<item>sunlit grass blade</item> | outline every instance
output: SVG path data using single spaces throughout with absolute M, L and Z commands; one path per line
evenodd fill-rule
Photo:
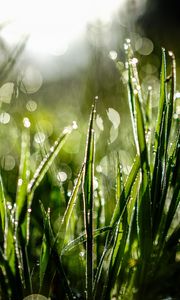
M 56 239 L 58 242 L 58 248 L 62 249 L 64 241 L 64 239 L 69 223 L 74 207 L 76 203 L 77 198 L 80 186 L 82 182 L 82 180 L 84 169 L 84 163 L 78 175 L 78 177 L 74 186 L 74 188 L 70 198 L 65 212 L 61 223 L 59 231 L 57 235 Z
M 130 172 L 127 178 L 120 196 L 119 200 L 116 204 L 110 223 L 110 227 L 114 228 L 113 229 L 112 232 L 107 234 L 107 236 L 103 252 L 98 266 L 96 272 L 95 276 L 93 292 L 95 298 L 97 292 L 98 286 L 102 272 L 103 264 L 107 254 L 113 246 L 115 234 L 117 229 L 117 227 L 121 219 L 125 209 L 128 204 L 129 199 L 132 187 L 133 187 L 136 177 L 137 177 L 140 166 L 140 157 L 137 155 L 134 162 Z
M 128 176 L 124 185 L 124 188 L 121 193 L 121 196 L 118 201 L 114 210 L 113 215 L 111 219 L 110 226 L 112 226 L 113 227 L 118 221 L 120 217 L 122 212 L 121 207 L 122 203 L 121 205 L 122 200 L 124 203 L 123 199 L 127 201 L 131 191 L 131 189 L 133 185 L 139 170 L 140 166 L 140 157 L 137 155 L 134 162 L 130 172 Z
M 25 205 L 26 206 L 25 210 L 27 211 L 27 205 L 26 201 L 27 189 L 28 184 L 30 175 L 29 165 L 30 149 L 30 145 L 29 128 L 25 128 L 22 133 L 21 152 L 20 164 L 19 169 L 19 173 L 17 185 L 16 202 L 16 221 L 19 221 L 24 210 Z
M 160 205 L 162 189 L 162 184 L 165 167 L 164 157 L 166 156 L 166 149 L 165 145 L 166 131 L 166 127 L 167 99 L 167 93 L 166 70 L 166 58 L 165 51 L 166 50 L 162 49 L 162 60 L 161 69 L 160 92 L 160 100 L 158 110 L 158 114 L 155 132 L 155 138 L 154 149 L 155 157 L 153 169 L 152 180 L 151 196 L 152 202 L 152 206 L 153 228 L 153 237 L 155 238 L 160 222 L 159 215 L 160 217 L 161 213 L 159 209 Z
M 110 292 L 113 288 L 120 273 L 124 273 L 125 269 L 127 269 L 129 255 L 127 255 L 128 249 L 131 251 L 131 244 L 133 240 L 131 236 L 135 229 L 131 227 L 134 226 L 133 220 L 134 220 L 135 209 L 137 197 L 139 189 L 139 176 L 137 175 L 131 190 L 129 202 L 128 203 L 122 211 L 122 216 L 119 220 L 119 224 L 118 224 L 113 246 L 111 254 L 110 263 L 108 270 L 108 274 L 106 283 L 104 285 L 103 295 L 104 299 L 109 299 L 110 295 Z M 123 280 L 118 283 L 119 287 L 123 285 Z
M 55 238 L 54 237 L 50 221 L 50 211 L 46 212 L 42 203 L 40 203 L 42 213 L 43 217 L 44 227 L 44 233 L 42 241 L 41 251 L 40 258 L 40 268 L 39 272 L 40 282 L 40 291 L 42 291 L 43 283 L 44 285 L 44 279 L 46 275 L 46 282 L 51 282 L 56 270 L 54 269 L 51 274 L 49 268 L 47 271 L 48 262 L 50 261 L 51 255 L 51 251 L 54 245 Z M 45 291 L 45 287 L 48 295 L 50 288 L 50 286 L 46 284 L 43 290 L 44 291 Z
M 66 141 L 69 135 L 72 131 L 74 128 L 73 124 L 72 126 L 65 128 L 62 135 L 56 140 L 54 144 L 50 149 L 50 150 L 41 162 L 37 169 L 36 170 L 33 177 L 30 181 L 27 188 L 27 242 L 29 239 L 29 228 L 30 218 L 31 206 L 35 189 L 37 188 L 47 172 L 51 166 L 54 160 L 58 154 L 62 147 Z
M 33 194 L 33 193 L 37 187 L 38 187 L 44 176 L 52 164 L 54 160 L 58 154 L 65 142 L 67 138 L 72 131 L 73 130 L 73 126 L 71 126 L 67 128 L 66 127 L 62 135 L 56 140 L 54 144 L 50 149 L 50 150 L 44 158 L 36 170 L 33 177 L 29 183 L 28 186 L 28 194 Z
M 3 184 L 1 174 L 0 172 L 0 237 L 1 235 L 0 239 L 2 243 L 4 239 L 3 238 L 4 232 L 6 235 L 7 227 L 7 219 L 6 202 L 4 192 Z
M 151 210 L 150 187 L 150 169 L 149 165 L 147 147 L 146 142 L 144 122 L 141 106 L 137 95 L 136 100 L 137 127 L 138 141 L 141 165 L 141 184 L 139 193 L 138 208 L 138 224 L 139 240 L 143 257 L 146 258 L 148 257 L 151 251 L 152 243 L 152 236 L 151 232 L 152 228 Z M 144 217 L 144 212 L 146 212 L 146 217 Z
M 67 244 L 65 246 L 62 250 L 61 255 L 63 255 L 67 252 L 72 250 L 76 247 L 86 242 L 87 241 L 86 234 L 87 233 L 84 233 L 82 234 L 77 238 L 76 239 L 71 241 Z M 94 239 L 101 235 L 103 233 L 104 233 L 108 232 L 112 230 L 112 227 L 108 226 L 104 226 L 106 227 L 99 228 L 94 230 L 93 233 L 93 237 Z
M 85 156 L 85 166 L 83 180 L 83 190 L 84 212 L 84 217 L 86 236 L 87 239 L 86 244 L 86 300 L 92 300 L 93 296 L 93 240 L 93 209 L 94 195 L 93 191 L 94 171 L 94 154 L 95 156 L 94 149 L 95 145 L 94 136 L 94 128 L 93 130 L 95 115 L 95 105 L 93 105 L 90 117 L 88 132 L 87 138 L 87 142 Z
M 176 63 L 174 54 L 171 52 L 169 52 L 169 56 L 170 56 L 172 60 L 171 71 L 170 86 L 170 90 L 168 102 L 167 109 L 167 120 L 166 137 L 166 147 L 167 149 L 168 145 L 170 134 L 172 124 L 173 120 L 173 110 L 175 101 L 176 83 Z

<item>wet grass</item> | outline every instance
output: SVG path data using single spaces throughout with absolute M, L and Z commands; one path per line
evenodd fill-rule
M 52 299 L 100 299 L 104 300 L 117 299 L 164 299 L 169 296 L 179 299 L 180 295 L 177 286 L 180 270 L 178 256 L 179 250 L 180 228 L 177 216 L 180 198 L 179 158 L 180 154 L 180 136 L 178 119 L 173 119 L 176 88 L 176 76 L 175 59 L 173 53 L 169 53 L 168 60 L 172 66 L 171 73 L 167 75 L 167 54 L 163 48 L 160 79 L 160 91 L 157 120 L 155 126 L 152 121 L 151 90 L 147 90 L 147 99 L 144 100 L 141 91 L 136 63 L 131 45 L 126 44 L 126 66 L 128 73 L 128 81 L 127 85 L 129 106 L 136 153 L 130 172 L 126 175 L 122 166 L 121 156 L 118 152 L 114 168 L 116 181 L 114 199 L 104 199 L 104 184 L 99 174 L 98 187 L 95 187 L 95 178 L 94 174 L 96 165 L 95 133 L 96 101 L 92 107 L 87 134 L 85 157 L 69 197 L 63 188 L 55 189 L 51 182 L 51 166 L 56 164 L 56 157 L 60 155 L 64 144 L 73 130 L 73 125 L 66 128 L 37 167 L 34 173 L 30 172 L 31 145 L 30 140 L 30 124 L 28 118 L 24 119 L 16 197 L 12 200 L 7 193 L 2 172 L 0 176 L 0 291 L 2 300 L 20 300 L 31 294 L 40 294 Z M 108 225 L 105 218 L 108 208 L 103 202 L 110 201 L 115 204 Z M 55 210 L 49 209 L 52 205 L 51 200 L 56 206 Z

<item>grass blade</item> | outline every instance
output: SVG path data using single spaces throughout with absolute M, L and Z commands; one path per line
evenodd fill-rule
M 93 191 L 94 169 L 94 131 L 93 127 L 95 118 L 95 105 L 93 105 L 92 108 L 89 125 L 87 138 L 87 142 L 85 156 L 85 166 L 83 180 L 83 189 L 84 211 L 84 217 L 86 236 L 87 240 L 86 245 L 86 300 L 92 300 L 93 296 L 93 205 L 94 195 Z

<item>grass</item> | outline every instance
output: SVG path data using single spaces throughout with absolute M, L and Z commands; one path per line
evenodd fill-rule
M 167 54 L 163 48 L 160 79 L 160 90 L 157 120 L 155 126 L 152 119 L 151 90 L 147 90 L 147 99 L 142 95 L 136 63 L 130 43 L 126 47 L 128 79 L 127 85 L 129 106 L 136 153 L 133 164 L 127 176 L 123 170 L 121 158 L 117 148 L 116 170 L 115 199 L 109 199 L 115 204 L 108 225 L 104 217 L 108 212 L 108 206 L 103 204 L 103 197 L 104 185 L 99 175 L 97 190 L 94 186 L 95 178 L 94 174 L 96 165 L 95 154 L 95 131 L 96 101 L 92 107 L 88 129 L 85 156 L 70 197 L 66 195 L 62 188 L 56 189 L 52 186 L 50 167 L 56 164 L 56 157 L 60 155 L 64 144 L 73 130 L 73 125 L 66 128 L 42 160 L 34 173 L 30 172 L 31 145 L 30 140 L 30 122 L 26 117 L 23 121 L 24 125 L 22 133 L 21 152 L 17 182 L 17 190 L 15 199 L 11 199 L 7 193 L 2 171 L 0 175 L 0 299 L 7 300 L 22 300 L 30 294 L 39 294 L 51 299 L 84 299 L 88 300 L 133 299 L 141 300 L 146 299 L 164 299 L 169 296 L 179 299 L 180 295 L 177 285 L 180 275 L 180 263 L 178 258 L 180 234 L 180 228 L 177 216 L 180 198 L 180 175 L 179 171 L 180 143 L 179 121 L 173 118 L 176 88 L 176 75 L 175 58 L 173 53 L 169 53 L 168 60 L 170 60 L 171 70 L 170 76 L 167 76 Z M 49 202 L 42 200 L 46 193 Z M 53 200 L 56 211 L 51 210 L 52 204 Z

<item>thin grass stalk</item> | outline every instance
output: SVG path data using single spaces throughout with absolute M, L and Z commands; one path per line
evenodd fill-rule
M 86 246 L 86 300 L 92 300 L 93 298 L 93 261 L 93 209 L 94 195 L 93 191 L 94 169 L 94 131 L 93 127 L 95 116 L 95 106 L 93 104 L 90 119 L 89 126 L 87 138 L 87 142 L 85 156 L 85 166 L 83 180 L 83 188 L 84 210 L 84 218 L 86 235 L 87 239 Z

